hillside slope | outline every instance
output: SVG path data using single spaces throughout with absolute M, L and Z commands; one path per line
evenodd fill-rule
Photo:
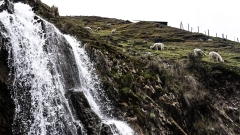
M 212 37 L 197 33 L 193 33 L 164 25 L 154 22 L 143 21 L 135 23 L 123 20 L 119 20 L 112 18 L 105 18 L 93 16 L 79 16 L 71 17 L 62 17 L 60 22 L 66 22 L 64 24 L 71 22 L 73 26 L 82 27 L 88 26 L 92 28 L 94 32 L 86 32 L 94 40 L 87 38 L 79 38 L 84 44 L 87 43 L 86 47 L 92 60 L 95 64 L 102 79 L 103 85 L 113 103 L 116 107 L 116 116 L 121 116 L 120 118 L 128 121 L 139 134 L 239 134 L 239 95 L 240 85 L 239 81 L 240 77 L 240 67 L 239 63 L 240 59 L 240 47 L 238 43 L 223 39 Z M 207 57 L 194 57 L 192 53 L 194 48 L 200 48 L 207 54 L 211 51 L 216 51 L 222 56 L 225 61 L 224 63 L 219 63 L 211 60 Z M 165 44 L 165 51 L 153 50 L 148 47 L 156 42 L 161 42 Z M 111 34 L 111 29 L 117 29 L 116 34 Z M 100 31 L 95 31 L 96 27 L 101 27 Z M 111 22 L 111 27 L 105 26 Z M 210 43 L 208 39 L 214 39 Z
M 49 7 L 40 1 L 30 1 L 26 0 L 25 2 L 31 5 L 36 13 L 57 26 L 61 32 L 74 36 L 84 44 L 89 56 L 96 67 L 96 71 L 101 79 L 102 86 L 111 102 L 114 107 L 115 117 L 121 120 L 127 121 L 131 126 L 139 135 L 180 134 L 227 134 L 240 134 L 240 98 L 240 47 L 239 43 L 234 42 L 197 33 L 193 33 L 164 25 L 154 22 L 142 21 L 135 23 L 125 20 L 92 16 L 59 16 L 57 7 Z M 2 111 L 0 114 L 0 125 L 5 125 L 0 127 L 0 133 L 6 133 L 11 134 L 11 124 L 13 117 L 13 104 L 8 89 L 9 83 L 7 77 L 9 73 L 8 65 L 6 60 L 7 56 L 6 50 L 2 48 L 0 58 L 0 82 L 3 91 L 0 95 L 0 107 Z M 207 57 L 197 57 L 193 56 L 193 48 L 200 48 L 207 54 L 211 51 L 217 51 L 223 58 L 225 62 L 223 63 L 212 61 Z M 156 42 L 161 42 L 165 44 L 164 51 L 154 50 L 148 48 Z M 86 26 L 92 27 L 93 32 L 90 32 L 85 29 Z M 111 29 L 116 29 L 116 34 L 111 34 Z M 96 27 L 101 27 L 101 30 L 95 31 Z M 210 43 L 208 39 L 214 39 Z M 110 22 L 112 26 L 107 26 Z M 2 47 L 4 43 L 0 42 Z

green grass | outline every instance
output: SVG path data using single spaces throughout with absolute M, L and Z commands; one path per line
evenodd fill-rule
M 72 25 L 72 22 L 81 27 L 90 26 L 94 30 L 98 27 L 103 28 L 98 32 L 89 33 L 90 35 L 103 42 L 113 46 L 121 53 L 128 55 L 129 57 L 137 59 L 141 61 L 142 57 L 145 57 L 147 52 L 149 52 L 151 56 L 148 57 L 154 57 L 172 61 L 183 60 L 187 60 L 189 53 L 193 53 L 193 48 L 200 48 L 207 54 L 211 51 L 215 51 L 219 53 L 225 61 L 223 64 L 227 66 L 231 66 L 240 67 L 240 45 L 239 43 L 227 40 L 226 41 L 220 38 L 210 37 L 203 34 L 196 33 L 192 33 L 187 31 L 171 27 L 165 26 L 160 27 L 153 22 L 146 22 L 128 23 L 123 20 L 119 20 L 112 18 L 103 18 L 94 16 L 90 17 L 80 16 L 81 17 L 70 18 L 72 17 L 66 19 L 67 25 Z M 149 46 L 153 45 L 156 42 L 161 42 L 165 44 L 165 48 L 164 51 L 150 49 Z M 203 61 L 211 63 L 216 63 L 218 62 L 210 61 L 207 55 L 201 59 Z M 116 28 L 118 32 L 114 35 L 110 34 L 112 29 Z M 108 22 L 112 24 L 110 28 L 105 27 Z M 212 42 L 205 41 L 210 38 L 214 40 Z M 200 39 L 204 39 L 204 41 L 200 41 Z

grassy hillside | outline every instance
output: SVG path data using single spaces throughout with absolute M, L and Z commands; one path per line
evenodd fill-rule
M 228 112 L 229 107 L 238 107 L 240 85 L 238 81 L 240 78 L 240 44 L 236 42 L 231 41 L 214 37 L 210 37 L 199 33 L 193 33 L 164 25 L 154 22 L 144 21 L 133 23 L 126 20 L 119 20 L 111 18 L 105 18 L 93 16 L 76 16 L 74 17 L 62 17 L 60 26 L 64 26 L 64 24 L 71 23 L 73 31 L 76 27 L 84 29 L 85 25 L 91 27 L 93 32 L 86 31 L 89 37 L 77 36 L 84 44 L 88 43 L 90 49 L 99 50 L 92 59 L 96 64 L 98 70 L 102 77 L 103 85 L 116 107 L 117 115 L 123 115 L 126 107 L 122 107 L 122 103 L 127 104 L 127 109 L 126 119 L 130 117 L 137 118 L 137 121 L 131 123 L 136 131 L 139 127 L 146 127 L 145 131 L 139 131 L 140 134 L 150 133 L 153 127 L 157 128 L 156 123 L 164 123 L 161 119 L 157 120 L 158 113 L 163 112 L 170 121 L 172 126 L 162 126 L 173 133 L 184 134 L 225 134 L 227 125 L 231 125 L 229 132 L 238 133 L 239 125 L 239 121 L 237 117 L 240 113 L 236 110 Z M 207 54 L 211 51 L 216 51 L 221 55 L 225 62 L 219 63 L 215 61 L 211 61 L 208 56 L 204 57 L 194 57 L 192 54 L 194 48 L 200 48 Z M 148 48 L 156 42 L 161 42 L 165 44 L 165 51 L 153 50 Z M 148 113 L 140 111 L 153 104 L 155 106 L 147 109 Z M 111 29 L 117 29 L 116 34 L 111 34 Z M 151 112 L 153 108 L 158 108 L 158 112 Z M 76 31 L 71 34 L 78 35 L 80 31 Z M 100 31 L 95 31 L 96 27 L 101 27 Z M 105 26 L 111 22 L 111 27 Z M 224 126 L 217 126 L 221 122 Z M 207 39 L 213 39 L 212 43 Z M 90 51 L 90 56 L 94 51 Z M 220 122 L 217 118 L 221 118 Z M 152 124 L 148 123 L 152 120 Z
M 240 44 L 235 42 L 214 37 L 210 37 L 199 33 L 193 33 L 175 28 L 148 21 L 142 21 L 135 23 L 125 20 L 92 16 L 67 16 L 59 17 L 58 15 L 49 13 L 45 14 L 43 9 L 37 12 L 49 21 L 55 24 L 63 33 L 70 34 L 80 40 L 85 47 L 96 68 L 96 72 L 100 77 L 102 82 L 102 86 L 114 106 L 115 117 L 127 121 L 138 134 L 197 134 L 240 134 L 239 112 L 240 82 Z M 207 54 L 211 51 L 216 51 L 221 55 L 225 62 L 221 63 L 210 60 L 208 56 L 204 57 L 194 57 L 192 53 L 194 48 L 200 48 Z M 165 47 L 164 51 L 154 50 L 148 48 L 156 42 L 160 42 L 164 43 Z M 58 12 L 56 7 L 52 7 L 47 10 L 54 13 Z M 86 26 L 92 27 L 93 32 L 90 32 L 85 29 Z M 117 29 L 116 35 L 111 34 L 111 29 Z M 101 27 L 100 31 L 95 31 L 96 27 Z M 208 39 L 214 40 L 210 43 Z M 111 26 L 106 26 L 111 22 Z
M 240 44 L 236 42 L 208 36 L 198 33 L 194 33 L 163 25 L 156 22 L 142 21 L 134 23 L 127 20 L 122 20 L 111 18 L 107 18 L 92 16 L 59 16 L 57 6 L 50 7 L 38 0 L 15 0 L 21 1 L 32 6 L 35 13 L 55 25 L 62 33 L 71 35 L 77 38 L 81 42 L 94 65 L 96 74 L 100 77 L 102 92 L 111 102 L 112 107 L 111 114 L 114 118 L 125 121 L 131 126 L 138 135 L 187 135 L 212 135 L 218 134 L 225 135 L 229 134 L 236 135 L 240 135 L 240 48 Z M 0 115 L 0 133 L 7 134 L 12 134 L 11 126 L 13 117 L 14 109 L 13 102 L 10 95 L 8 77 L 9 73 L 8 64 L 6 60 L 8 53 L 6 48 L 2 47 L 0 58 L 0 84 L 2 92 L 0 94 L 0 107 L 2 111 Z M 219 63 L 215 61 L 211 61 L 208 56 L 204 57 L 197 57 L 193 56 L 193 48 L 200 48 L 207 54 L 211 51 L 216 51 L 221 55 L 225 62 Z M 79 116 L 83 116 L 85 127 L 92 129 L 92 132 L 97 131 L 95 126 L 88 126 L 95 122 L 99 123 L 98 119 L 87 110 L 85 114 L 79 113 Z M 163 51 L 149 49 L 156 42 L 161 42 L 165 44 L 165 48 Z M 89 32 L 85 27 L 90 26 L 94 32 Z M 45 30 L 44 24 L 41 20 L 37 20 Z M 118 30 L 115 34 L 111 34 L 112 29 Z M 96 27 L 101 27 L 100 31 L 95 31 Z M 104 110 L 103 114 L 108 114 L 108 110 Z M 83 103 L 83 100 L 78 100 L 79 104 Z M 108 128 L 105 124 L 100 126 L 107 127 L 106 132 Z M 40 19 L 36 15 L 34 19 Z M 111 134 L 110 131 L 103 134 Z M 210 43 L 208 39 L 214 40 Z M 112 26 L 107 26 L 110 22 Z M 84 99 L 83 94 L 80 98 Z M 5 45 L 1 42 L 1 46 Z
M 119 50 L 121 50 L 127 54 L 131 56 L 137 57 L 142 55 L 146 52 L 150 52 L 154 56 L 168 60 L 172 60 L 187 59 L 188 54 L 192 52 L 194 48 L 200 48 L 206 53 L 212 51 L 216 51 L 222 56 L 225 61 L 224 65 L 235 66 L 240 66 L 240 52 L 240 45 L 239 43 L 214 37 L 207 36 L 199 33 L 193 33 L 153 22 L 145 21 L 134 23 L 127 21 L 108 18 L 104 18 L 92 16 L 93 17 L 84 16 L 80 16 L 76 17 L 63 17 L 67 24 L 70 22 L 81 27 L 89 26 L 93 29 L 93 33 L 88 34 L 92 36 L 99 42 L 103 42 L 109 45 L 113 45 Z M 148 48 L 156 42 L 161 42 L 165 44 L 165 51 L 156 51 Z M 208 57 L 204 57 L 202 60 L 210 63 L 214 63 L 216 62 L 210 61 Z M 111 29 L 117 29 L 117 33 L 111 36 Z M 103 29 L 98 32 L 94 31 L 97 27 L 101 27 Z M 106 27 L 106 23 L 111 23 L 111 27 Z M 206 40 L 208 39 L 213 39 L 213 43 Z

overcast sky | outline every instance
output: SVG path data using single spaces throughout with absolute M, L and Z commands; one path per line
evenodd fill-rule
M 223 34 L 227 35 L 227 39 L 233 40 L 238 38 L 240 41 L 240 0 L 137 0 L 73 0 L 40 0 L 50 6 L 54 5 L 59 8 L 59 12 L 61 16 L 70 15 L 98 16 L 105 17 L 114 18 L 133 21 L 134 20 L 159 21 L 167 21 L 169 26 L 180 28 L 180 22 L 182 21 L 185 30 L 187 29 L 189 24 L 190 28 L 192 27 L 194 32 L 198 31 L 197 27 L 199 26 L 201 33 L 205 33 L 209 29 L 211 36 L 216 36 L 216 32 L 220 38 Z

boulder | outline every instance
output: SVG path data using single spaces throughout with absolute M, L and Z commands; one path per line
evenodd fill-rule
M 5 10 L 11 14 L 14 12 L 14 8 L 12 2 L 11 2 L 8 0 L 4 0 L 2 4 L 1 6 L 0 4 L 0 12 L 1 12 Z
M 77 91 L 71 91 L 70 94 L 70 99 L 73 107 L 75 111 L 77 116 L 82 122 L 87 131 L 87 134 L 96 135 L 98 135 L 98 133 L 101 133 L 101 135 L 110 135 L 112 134 L 109 126 L 103 123 L 101 123 L 101 121 L 97 114 L 92 110 L 83 92 Z

